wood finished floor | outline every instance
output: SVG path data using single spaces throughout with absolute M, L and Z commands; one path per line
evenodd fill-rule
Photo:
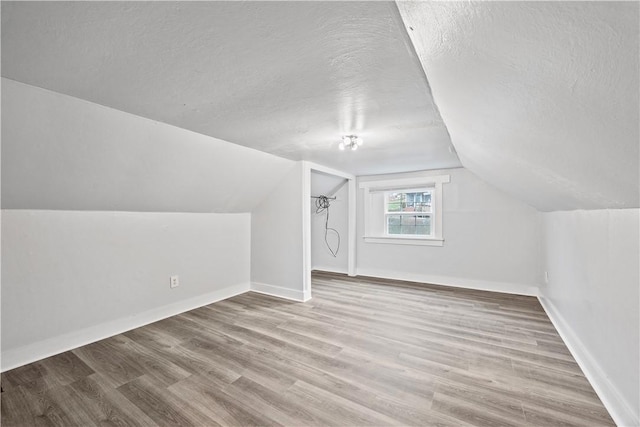
M 247 293 L 91 344 L 2 374 L 1 424 L 35 426 L 44 425 L 77 426 L 105 425 L 186 426 L 242 425 L 335 426 L 395 425 L 480 426 L 602 426 L 615 425 L 535 298 L 322 273 L 313 275 L 313 299 L 306 303 L 296 303 L 255 293 Z

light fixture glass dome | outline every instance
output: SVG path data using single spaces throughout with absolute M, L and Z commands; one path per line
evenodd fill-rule
M 357 150 L 359 146 L 363 146 L 363 141 L 360 137 L 353 135 L 346 135 L 342 137 L 342 140 L 337 147 L 341 150 L 346 150 L 344 149 L 349 148 L 353 151 Z

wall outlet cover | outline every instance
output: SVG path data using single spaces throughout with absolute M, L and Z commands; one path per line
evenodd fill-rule
M 173 288 L 178 287 L 179 285 L 179 276 L 175 275 L 176 276 L 170 276 L 170 287 Z

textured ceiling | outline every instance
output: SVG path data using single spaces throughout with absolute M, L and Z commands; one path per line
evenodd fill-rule
M 435 99 L 463 165 L 486 181 L 543 211 L 556 210 L 639 207 L 639 201 L 639 2 L 409 2 L 401 1 L 397 6 L 428 77 Z
M 2 2 L 2 76 L 288 158 L 309 160 L 355 174 L 384 173 L 460 166 L 459 160 L 451 146 L 448 132 L 433 102 L 429 86 L 394 3 L 384 2 Z M 354 133 L 362 136 L 366 145 L 356 152 L 339 152 L 336 147 L 341 135 Z

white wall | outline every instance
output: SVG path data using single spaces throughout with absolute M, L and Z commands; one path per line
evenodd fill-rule
M 505 292 L 535 295 L 541 278 L 539 242 L 540 226 L 539 213 L 531 207 L 506 195 L 480 180 L 469 171 L 459 168 L 408 174 L 386 175 L 385 179 L 413 177 L 417 176 L 450 174 L 451 182 L 443 185 L 443 231 L 444 243 L 443 247 L 364 243 L 363 238 L 363 190 L 358 191 L 358 233 L 357 266 L 358 274 Z M 377 177 L 360 177 L 360 181 L 381 179 Z
M 340 246 L 335 258 L 325 244 L 325 231 L 326 211 L 316 214 L 315 198 L 311 200 L 311 249 L 312 269 L 316 270 L 329 271 L 348 274 L 348 185 L 345 181 L 340 189 L 334 194 L 335 200 L 331 200 L 329 220 L 329 227 L 335 229 L 340 234 Z M 333 250 L 335 251 L 337 243 L 336 233 L 330 230 L 327 235 L 327 239 Z M 312 172 L 312 189 L 314 175 Z
M 293 162 L 262 152 L 75 98 L 2 78 L 2 205 L 3 209 L 30 209 L 169 212 L 249 212 L 280 179 Z
M 251 223 L 251 290 L 301 301 L 311 297 L 304 290 L 303 265 L 303 208 L 308 209 L 308 200 L 303 201 L 303 162 L 296 162 L 288 171 L 285 176 L 252 212 Z
M 280 180 L 295 162 L 55 92 L 2 78 L 2 271 L 2 369 L 6 369 L 220 299 L 250 289 L 250 212 Z M 168 281 L 171 274 L 179 274 L 182 286 L 170 291 Z M 225 215 L 210 212 L 246 213 Z M 166 212 L 162 213 L 124 213 L 129 212 Z
M 640 253 L 639 232 L 640 210 L 636 209 L 621 210 L 572 211 L 547 213 L 542 215 L 544 242 L 544 263 L 549 275 L 549 283 L 541 286 L 541 300 L 554 323 L 617 423 L 622 426 L 640 426 L 640 377 L 639 368 L 640 358 L 639 273 Z
M 5 370 L 172 315 L 249 290 L 250 246 L 250 214 L 207 214 L 2 210 L 2 369 Z M 169 275 L 179 275 L 180 286 L 171 290 L 169 286 Z

